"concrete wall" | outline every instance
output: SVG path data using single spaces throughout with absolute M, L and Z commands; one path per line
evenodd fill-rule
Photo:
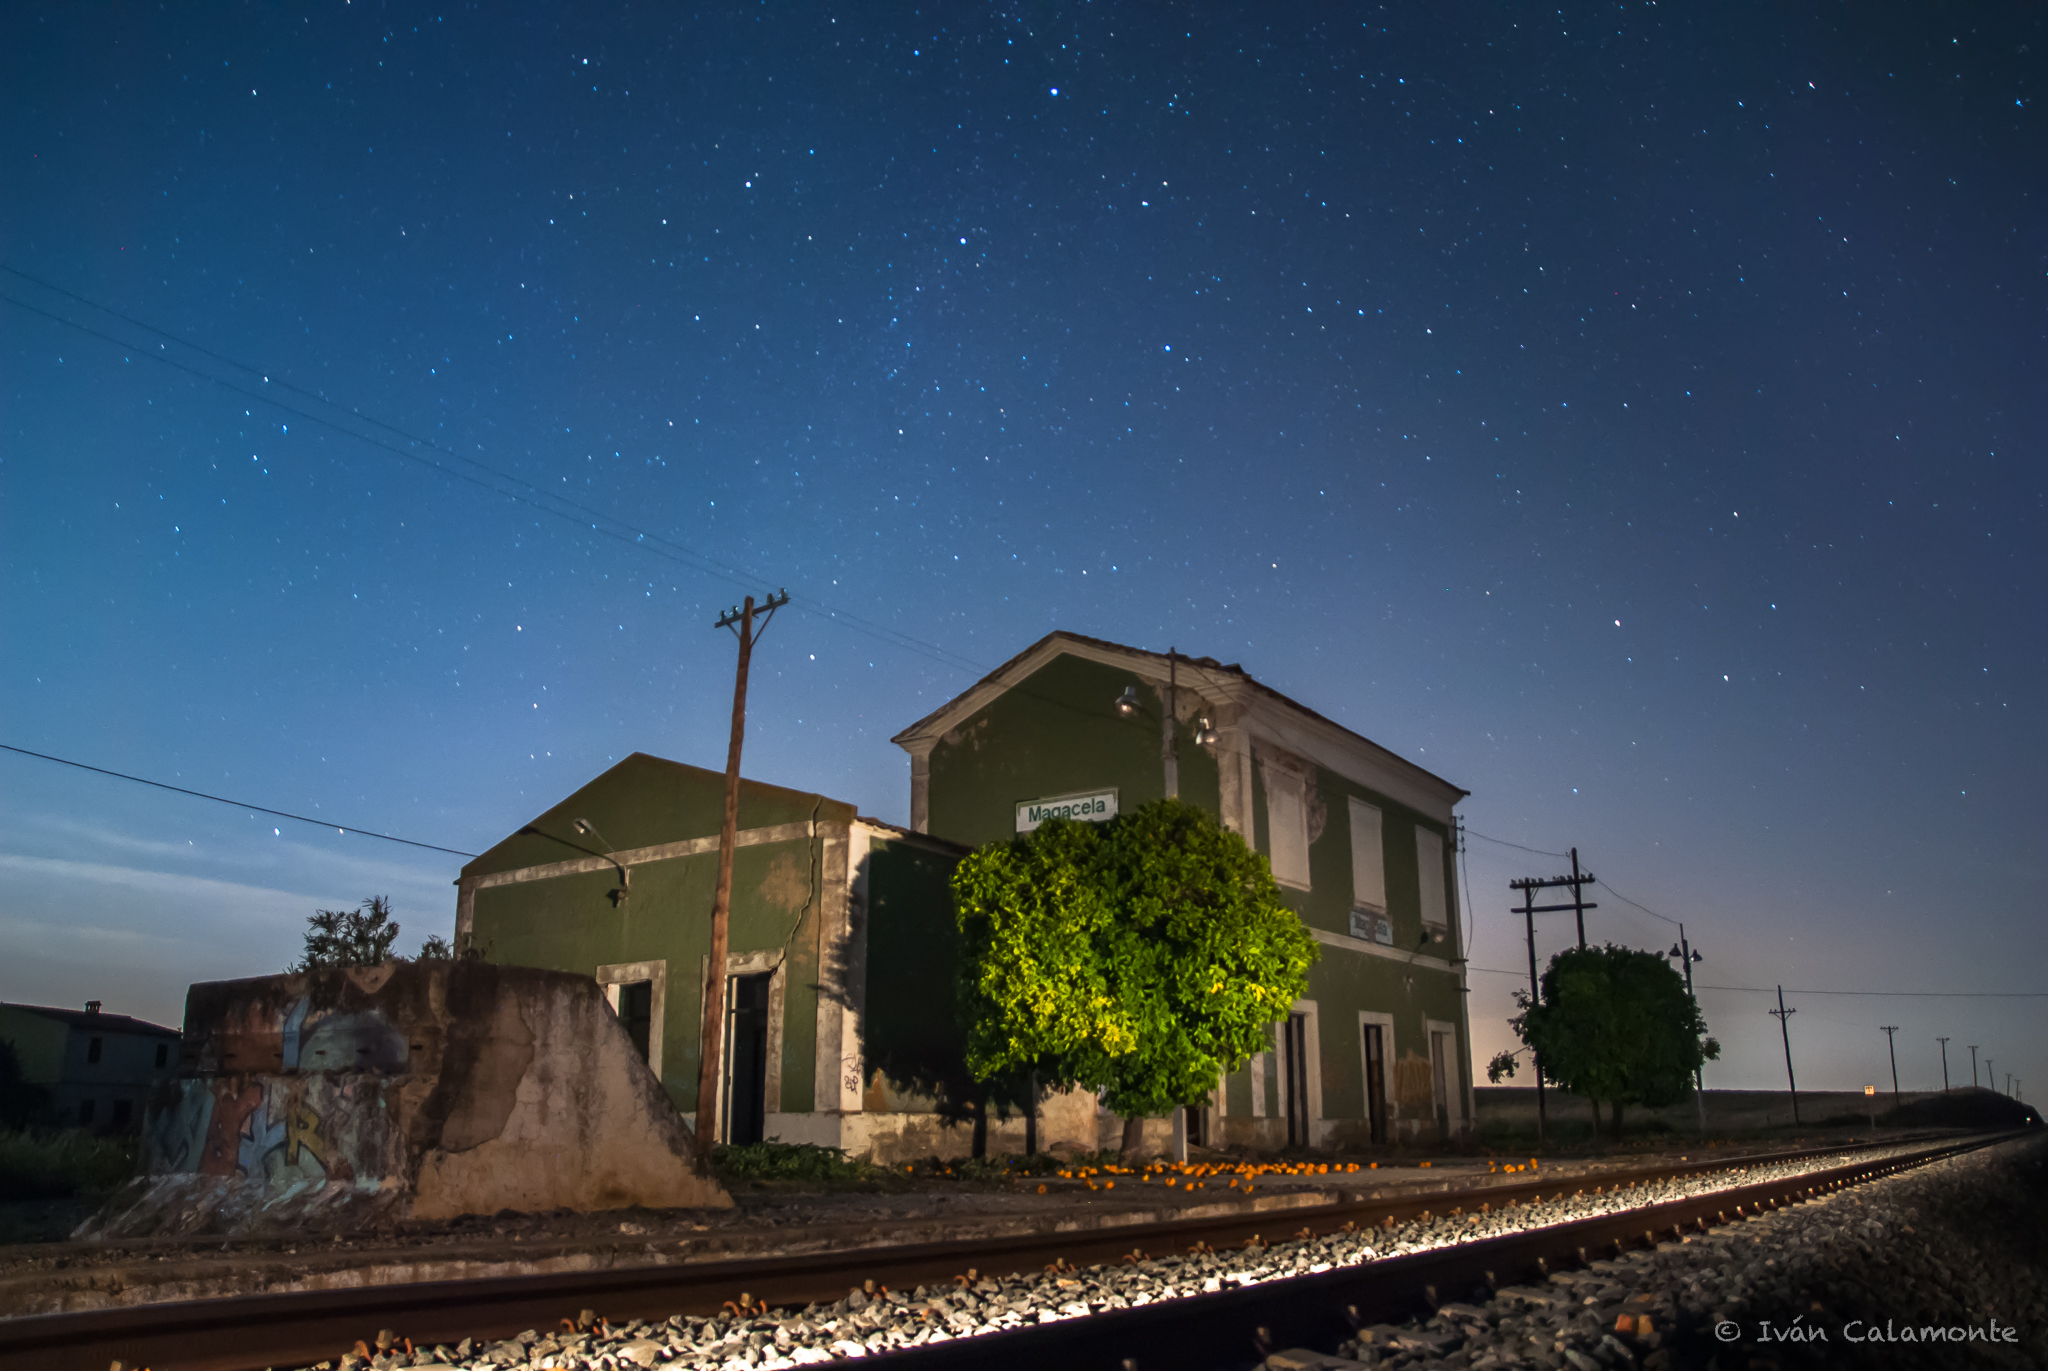
M 194 985 L 188 994 L 182 1072 L 151 1101 L 142 1175 L 116 1196 L 79 1234 L 104 1237 L 356 1228 L 409 1217 L 438 1218 L 511 1209 L 728 1206 L 729 1196 L 694 1173 L 691 1135 L 591 979 L 578 975 L 460 962 L 385 966 Z

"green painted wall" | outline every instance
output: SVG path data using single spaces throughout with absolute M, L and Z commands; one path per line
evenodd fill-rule
M 1119 789 L 1119 809 L 1130 810 L 1164 795 L 1164 776 L 1160 753 L 1160 689 L 1135 674 L 1070 654 L 1055 658 L 945 735 L 931 752 L 928 785 L 930 829 L 935 835 L 970 846 L 1015 838 L 1015 803 L 1112 785 Z M 1180 798 L 1218 813 L 1220 808 L 1220 780 L 1215 758 L 1193 743 L 1191 722 L 1178 725 Z M 1137 685 L 1142 709 L 1129 720 L 1117 714 L 1114 703 L 1128 685 Z
M 1314 767 L 1315 799 L 1320 799 L 1325 815 L 1322 832 L 1312 837 L 1309 850 L 1310 890 L 1283 888 L 1283 897 L 1309 927 L 1347 935 L 1353 902 L 1349 801 L 1354 796 L 1381 809 L 1387 910 L 1394 927 L 1395 946 L 1405 953 L 1416 949 L 1422 930 L 1420 885 L 1415 837 L 1417 828 L 1428 828 L 1444 839 L 1445 861 L 1444 877 L 1455 924 L 1462 930 L 1460 890 L 1452 864 L 1454 840 L 1447 827 L 1385 796 L 1321 766 Z M 1263 765 L 1253 765 L 1254 848 L 1262 852 L 1271 852 Z M 1445 957 L 1459 955 L 1437 943 L 1428 955 Z
M 608 896 L 619 882 L 611 869 L 479 889 L 474 896 L 473 942 L 489 961 L 593 974 L 600 965 L 652 960 L 666 961 L 662 1077 L 671 1097 L 685 1112 L 695 1109 L 703 974 L 718 861 L 716 850 L 632 866 L 631 896 L 616 908 Z M 785 959 L 781 1101 L 770 1108 L 800 1113 L 814 1109 L 819 908 L 825 880 L 823 841 L 853 818 L 853 807 L 818 796 L 742 781 L 739 827 L 744 830 L 818 819 L 817 838 L 738 847 L 735 856 L 729 931 L 730 952 L 780 951 Z M 618 850 L 717 836 L 722 811 L 723 776 L 636 753 L 464 868 L 465 877 L 571 860 L 597 844 L 574 833 L 573 819 L 587 817 Z
M 723 774 L 635 752 L 463 867 L 464 876 L 488 874 L 575 859 L 580 857 L 718 835 L 723 817 Z M 809 793 L 742 779 L 737 826 L 742 830 L 809 821 L 844 823 L 853 817 L 852 806 Z M 576 818 L 589 819 L 607 843 L 577 834 L 573 825 Z

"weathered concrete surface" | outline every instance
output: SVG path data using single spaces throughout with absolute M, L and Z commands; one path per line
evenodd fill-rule
M 468 961 L 384 966 L 193 985 L 188 996 L 180 1075 L 151 1100 L 141 1174 L 78 1231 L 81 1239 L 359 1229 L 411 1218 L 431 1219 L 512 1210 L 727 1207 L 732 1201 L 719 1186 L 695 1175 L 692 1136 L 592 981 L 573 974 Z

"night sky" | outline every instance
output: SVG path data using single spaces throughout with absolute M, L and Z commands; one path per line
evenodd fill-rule
M 1224 660 L 1466 788 L 1475 1054 L 1498 1050 L 1524 952 L 1506 881 L 1558 872 L 1571 845 L 1603 880 L 1592 936 L 1662 949 L 1684 920 L 1724 1058 L 1708 1084 L 1771 1088 L 1785 1078 L 1768 992 L 1786 985 L 1802 1087 L 1890 1087 L 1881 1024 L 1895 1024 L 1904 1087 L 1968 1079 L 1967 1048 L 2046 1091 L 2043 758 L 2048 135 L 2037 103 L 2048 18 L 2038 6 L 1045 6 L 415 7 L 327 1 L 303 6 L 9 6 L 0 17 L 0 742 L 296 813 L 476 853 L 632 750 L 722 767 L 734 645 L 711 621 L 746 592 L 791 591 L 757 653 L 746 773 L 907 820 L 908 760 L 887 738 L 1054 627 Z M 175 1024 L 187 982 L 281 969 L 314 910 L 390 894 L 409 948 L 452 925 L 456 856 L 320 829 L 0 752 L 0 999 L 107 1006 Z

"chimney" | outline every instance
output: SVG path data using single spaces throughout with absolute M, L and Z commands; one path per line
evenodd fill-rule
M 100 1013 L 103 1001 L 97 1000 L 90 1000 L 85 1003 L 85 1012 L 92 1014 L 96 1014 Z

